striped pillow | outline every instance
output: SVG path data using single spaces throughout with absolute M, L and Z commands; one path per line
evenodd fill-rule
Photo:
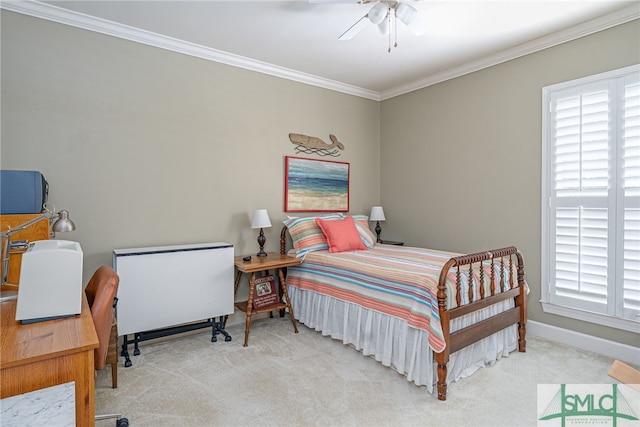
M 302 217 L 300 218 L 291 218 L 284 221 L 283 222 L 287 228 L 292 239 L 293 245 L 296 252 L 296 257 L 304 259 L 307 253 L 314 251 L 324 250 L 328 250 L 329 246 L 327 240 L 322 231 L 315 221 L 316 217 Z M 319 217 L 324 220 L 335 220 L 344 218 L 342 214 L 331 214 Z
M 369 227 L 368 221 L 368 217 L 365 215 L 352 215 L 361 240 L 368 249 L 373 248 L 377 240 L 376 236 L 372 232 Z

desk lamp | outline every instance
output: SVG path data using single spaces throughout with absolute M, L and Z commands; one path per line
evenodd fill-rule
M 377 243 L 382 243 L 380 236 L 381 232 L 380 221 L 385 221 L 385 217 L 384 212 L 382 206 L 374 206 L 371 210 L 370 216 L 369 217 L 369 221 L 376 221 L 376 225 L 375 230 L 377 237 Z
M 2 248 L 2 275 L 0 285 L 4 286 L 17 287 L 17 284 L 7 284 L 10 259 L 11 236 L 45 219 L 56 219 L 51 228 L 53 232 L 67 232 L 75 230 L 75 225 L 69 217 L 69 211 L 63 210 L 56 213 L 49 209 L 45 203 L 45 212 L 41 215 L 16 227 L 0 233 L 0 237 L 4 240 Z M 0 301 L 17 298 L 17 291 L 1 292 Z
M 268 213 L 267 209 L 259 209 L 254 211 L 251 228 L 255 229 L 259 228 L 260 230 L 257 240 L 260 250 L 257 254 L 258 257 L 264 257 L 268 255 L 264 250 L 264 246 L 266 239 L 264 235 L 263 228 L 267 228 L 272 226 Z

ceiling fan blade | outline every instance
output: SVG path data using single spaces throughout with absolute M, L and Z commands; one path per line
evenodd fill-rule
M 338 39 L 341 40 L 350 40 L 362 31 L 369 23 L 367 15 L 366 15 L 361 18 L 342 34 Z

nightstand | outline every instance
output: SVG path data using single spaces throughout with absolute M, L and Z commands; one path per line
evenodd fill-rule
M 243 346 L 247 347 L 251 321 L 251 317 L 256 314 L 288 309 L 291 320 L 295 333 L 298 333 L 297 327 L 290 301 L 286 288 L 284 268 L 300 264 L 303 260 L 293 257 L 270 252 L 264 257 L 259 257 L 253 254 L 250 261 L 244 261 L 242 255 L 234 257 L 234 265 L 236 272 L 234 286 L 234 295 L 236 294 L 242 273 L 250 273 L 249 283 L 248 300 L 236 303 L 235 306 L 246 313 L 245 336 L 245 340 Z M 253 308 L 253 300 L 256 278 L 255 273 L 260 272 L 266 272 L 273 269 L 278 271 L 278 280 L 280 284 L 281 293 L 277 302 L 265 307 Z
M 403 246 L 404 244 L 404 242 L 395 241 L 387 240 L 382 240 L 381 242 L 377 242 L 379 243 L 391 245 Z

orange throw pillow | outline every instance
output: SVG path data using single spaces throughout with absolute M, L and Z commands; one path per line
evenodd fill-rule
M 321 229 L 326 238 L 329 245 L 329 252 L 334 253 L 347 251 L 362 250 L 367 249 L 360 239 L 360 235 L 351 216 L 348 216 L 343 219 L 327 221 L 320 218 L 316 218 L 316 223 Z

